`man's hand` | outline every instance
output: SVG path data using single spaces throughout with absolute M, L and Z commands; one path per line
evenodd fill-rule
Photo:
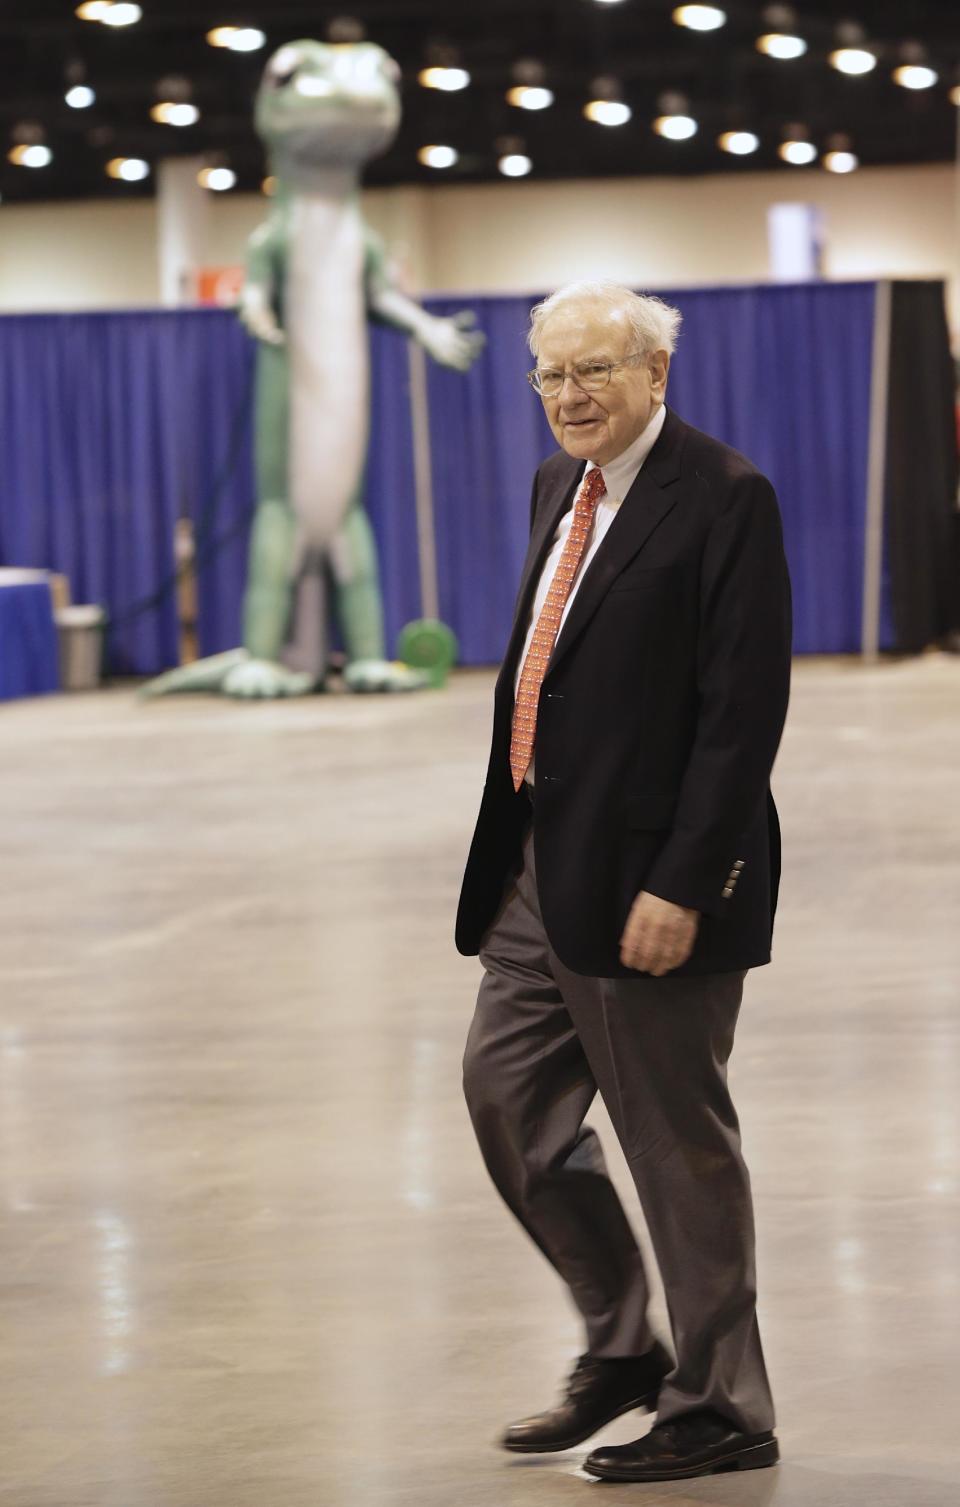
M 634 901 L 620 941 L 620 959 L 624 966 L 660 977 L 681 966 L 690 956 L 696 939 L 700 916 L 698 911 L 677 905 L 647 892 L 641 892 Z

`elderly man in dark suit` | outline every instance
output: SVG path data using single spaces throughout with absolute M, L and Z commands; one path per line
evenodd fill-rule
M 598 1449 L 585 1461 L 588 1472 L 615 1480 L 652 1481 L 772 1465 L 778 1458 L 773 1409 L 756 1320 L 753 1205 L 726 1073 L 747 969 L 768 963 L 779 875 L 779 826 L 768 784 L 786 713 L 790 662 L 790 591 L 773 486 L 742 455 L 686 424 L 663 404 L 680 315 L 660 301 L 605 282 L 563 288 L 533 310 L 529 340 L 537 364 L 530 376 L 561 450 L 542 464 L 533 483 L 530 540 L 511 637 L 497 684 L 490 765 L 460 898 L 456 941 L 461 952 L 480 955 L 484 973 L 463 1067 L 467 1102 L 486 1165 L 504 1200 L 564 1280 L 583 1319 L 587 1342 L 559 1406 L 510 1426 L 504 1447 L 526 1453 L 570 1448 L 631 1408 L 657 1411 L 656 1426 L 633 1444 Z M 634 1179 L 666 1295 L 671 1333 L 666 1344 L 650 1327 L 650 1279 L 594 1134 L 582 1121 L 599 1089 Z

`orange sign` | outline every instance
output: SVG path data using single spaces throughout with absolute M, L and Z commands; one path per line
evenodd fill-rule
M 197 274 L 197 300 L 203 306 L 233 307 L 238 303 L 244 280 L 244 268 L 240 265 L 201 267 Z

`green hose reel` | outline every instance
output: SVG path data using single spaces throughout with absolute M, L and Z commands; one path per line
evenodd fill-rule
M 450 628 L 438 620 L 423 619 L 409 622 L 400 632 L 397 647 L 398 658 L 412 668 L 421 670 L 428 676 L 431 687 L 438 689 L 444 687 L 449 672 L 457 660 L 459 649 L 457 638 Z

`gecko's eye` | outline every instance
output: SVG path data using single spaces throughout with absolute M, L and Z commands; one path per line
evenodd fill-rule
M 296 75 L 300 65 L 301 57 L 297 48 L 292 46 L 284 46 L 273 56 L 268 68 L 268 76 L 271 87 L 279 89 L 284 87 L 290 83 Z

